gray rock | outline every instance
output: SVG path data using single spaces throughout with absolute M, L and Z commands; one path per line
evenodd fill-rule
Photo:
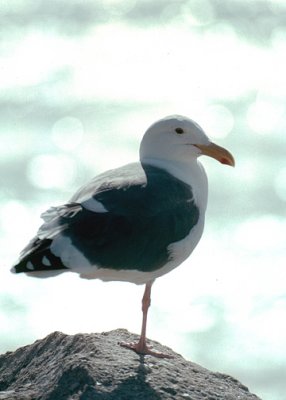
M 125 330 L 116 330 L 107 333 L 95 334 L 79 334 L 72 336 L 57 332 L 51 334 L 45 338 L 15 351 L 0 356 L 0 399 L 19 400 L 119 400 L 167 400 L 171 399 L 194 400 L 258 400 L 257 396 L 249 392 L 247 388 L 235 379 L 226 375 L 212 372 L 186 360 L 171 350 L 155 342 L 149 341 L 157 350 L 170 354 L 173 359 L 161 359 L 150 356 L 140 356 L 133 352 L 120 346 L 117 342 L 138 340 L 138 336 L 131 334 Z

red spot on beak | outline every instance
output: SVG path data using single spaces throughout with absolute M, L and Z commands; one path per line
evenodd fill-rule
M 223 158 L 219 161 L 223 164 L 227 165 L 231 164 L 228 162 L 230 161 L 225 158 Z

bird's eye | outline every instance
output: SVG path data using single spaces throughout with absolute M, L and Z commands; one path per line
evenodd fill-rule
M 178 134 L 183 134 L 184 132 L 185 131 L 181 128 L 179 127 L 175 129 L 175 132 Z

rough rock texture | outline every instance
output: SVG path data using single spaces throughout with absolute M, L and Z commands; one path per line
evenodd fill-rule
M 250 393 L 247 388 L 235 379 L 226 375 L 212 372 L 184 359 L 179 355 L 155 342 L 150 342 L 158 350 L 172 355 L 173 359 L 161 359 L 150 356 L 140 356 L 133 352 L 118 345 L 120 341 L 130 341 L 138 340 L 138 336 L 123 330 L 117 330 L 106 333 L 98 334 L 79 334 L 71 336 L 58 332 L 53 333 L 42 340 L 38 340 L 34 344 L 20 348 L 14 352 L 8 352 L 0 357 L 0 399 L 19 400 L 31 400 L 35 399 L 48 400 L 147 400 L 171 399 L 212 400 L 257 400 L 258 397 Z

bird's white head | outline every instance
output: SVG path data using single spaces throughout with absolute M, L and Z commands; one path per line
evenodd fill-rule
M 186 117 L 178 115 L 172 115 L 164 118 L 152 124 L 146 132 L 142 140 L 140 147 L 140 158 L 141 162 L 148 162 L 148 160 L 170 160 L 182 162 L 190 162 L 197 159 L 201 155 L 206 155 L 216 159 L 223 164 L 234 166 L 235 162 L 233 157 L 229 151 L 211 142 L 201 127 L 194 121 Z

